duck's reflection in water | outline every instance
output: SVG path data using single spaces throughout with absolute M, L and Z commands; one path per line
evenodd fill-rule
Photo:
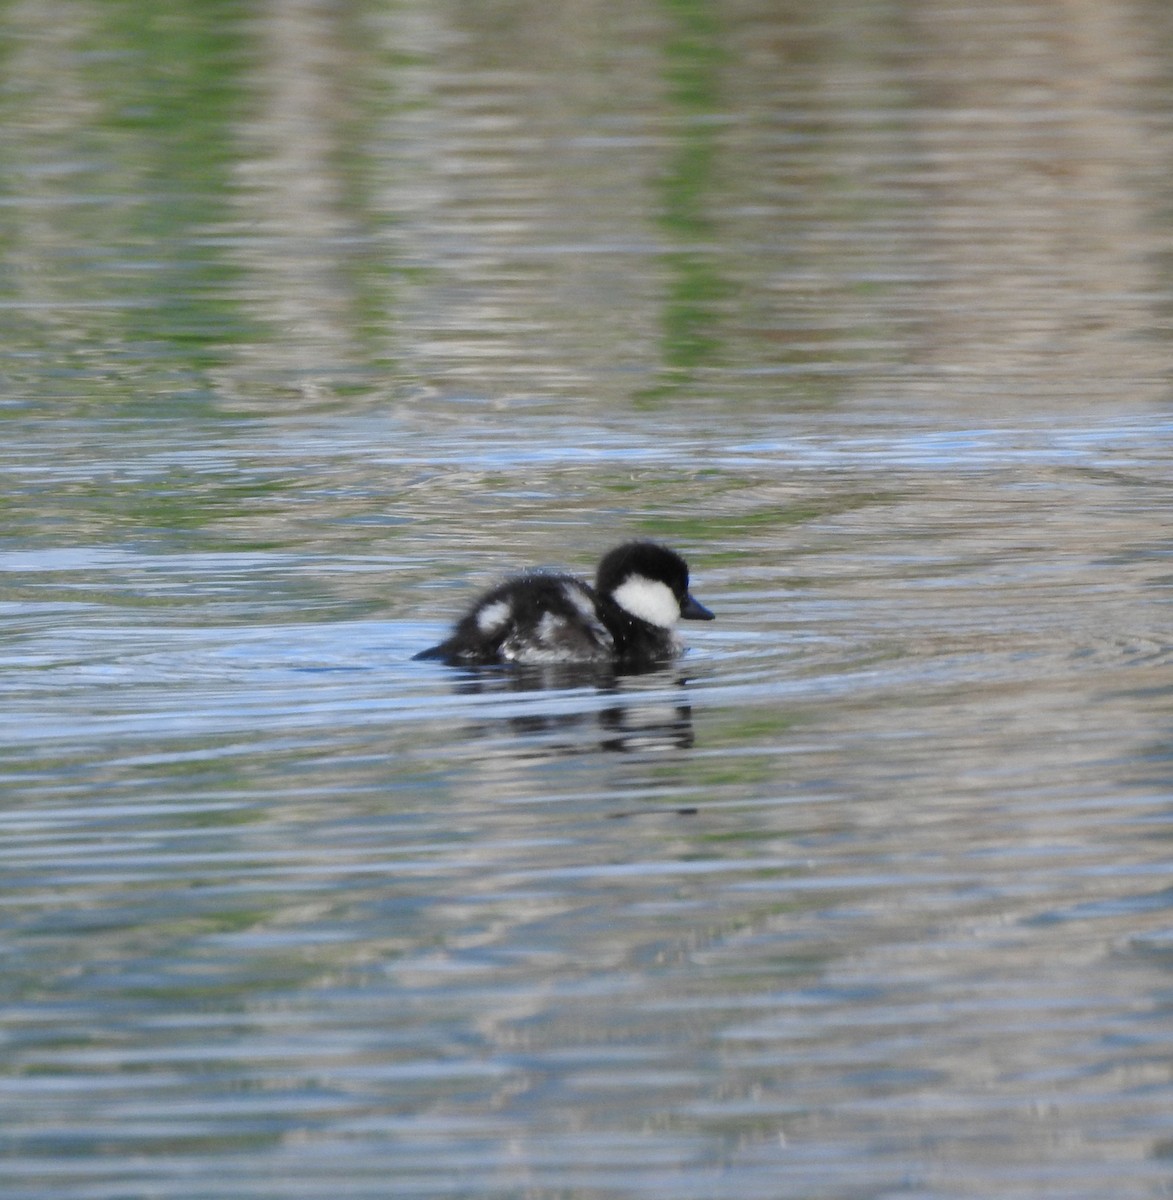
M 494 695 L 517 700 L 533 699 L 534 704 L 504 705 L 499 715 L 487 710 L 466 728 L 468 738 L 496 738 L 504 727 L 525 740 L 514 751 L 526 757 L 575 754 L 600 750 L 623 753 L 690 749 L 695 742 L 691 706 L 684 697 L 688 680 L 678 669 L 666 668 L 619 672 L 609 666 L 556 665 L 482 669 L 463 673 L 455 689 L 458 695 Z

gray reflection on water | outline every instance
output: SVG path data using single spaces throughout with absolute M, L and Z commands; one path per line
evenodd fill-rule
M 611 752 L 687 749 L 693 744 L 691 706 L 684 700 L 688 679 L 673 669 L 662 668 L 635 673 L 617 672 L 614 668 L 561 665 L 462 671 L 454 690 L 459 695 L 491 696 L 585 687 L 599 695 L 606 707 L 596 710 L 514 715 L 504 718 L 509 731 L 532 742 L 540 735 L 544 743 L 541 753 L 553 755 L 579 753 L 585 746 Z M 465 727 L 464 737 L 477 738 L 494 731 L 498 720 L 491 725 L 476 724 Z
M 1170 5 L 928 0 L 904 11 L 862 3 L 175 5 L 166 15 L 83 0 L 6 6 L 4 298 L 5 533 L 0 553 L 0 862 L 4 863 L 0 1185 L 11 1197 L 574 1196 L 1157 1196 L 1169 1193 L 1170 764 L 1173 744 L 1168 293 Z M 720 621 L 694 633 L 678 670 L 621 680 L 462 675 L 409 662 L 476 587 L 530 561 L 580 570 L 626 533 L 661 537 L 684 548 Z

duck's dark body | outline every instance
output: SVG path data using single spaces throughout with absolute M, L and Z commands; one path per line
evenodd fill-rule
M 456 665 L 488 665 L 502 663 L 611 663 L 623 666 L 645 666 L 672 658 L 681 648 L 672 628 L 678 618 L 710 620 L 713 615 L 688 594 L 688 567 L 676 553 L 654 543 L 637 541 L 609 551 L 600 564 L 594 587 L 572 575 L 537 572 L 516 576 L 483 594 L 457 623 L 448 639 L 416 656 Z

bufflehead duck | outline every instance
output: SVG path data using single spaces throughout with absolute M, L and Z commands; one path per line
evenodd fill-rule
M 594 586 L 569 574 L 534 572 L 514 577 L 483 594 L 457 623 L 448 639 L 414 657 L 459 665 L 571 663 L 610 663 L 632 667 L 647 666 L 673 657 L 681 648 L 673 630 L 678 619 L 711 620 L 715 615 L 690 595 L 687 563 L 673 551 L 650 541 L 635 541 L 611 549 L 599 563 Z

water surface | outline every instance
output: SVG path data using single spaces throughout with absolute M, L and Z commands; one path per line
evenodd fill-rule
M 545 5 L 200 3 L 123 3 L 7 4 L 0 382 L 6 521 L 0 556 L 3 927 L 0 1188 L 14 1198 L 713 1197 L 1166 1197 L 1173 1186 L 1170 837 L 1173 719 L 1168 123 L 1173 27 L 1163 4 L 760 3 Z M 689 652 L 672 668 L 618 679 L 470 674 L 412 660 L 480 588 L 531 562 L 589 573 L 602 550 L 626 536 L 656 536 L 684 552 L 715 623 L 685 627 Z

